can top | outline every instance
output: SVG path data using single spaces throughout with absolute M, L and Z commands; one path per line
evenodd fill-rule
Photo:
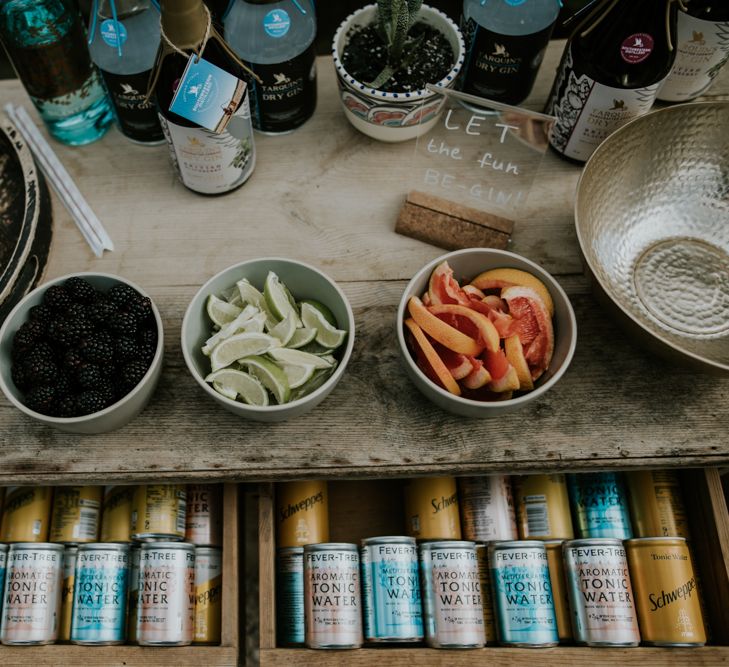
M 568 540 L 562 539 L 552 539 L 550 540 L 546 540 L 542 541 L 546 548 L 554 548 L 559 546 Z
M 26 551 L 30 550 L 49 551 L 56 551 L 61 552 L 65 549 L 64 544 L 43 542 L 44 543 L 22 542 L 10 544 L 10 551 Z
M 476 544 L 472 541 L 454 540 L 432 540 L 419 543 L 421 551 L 437 549 L 475 549 Z
M 299 554 L 303 554 L 304 548 L 303 546 L 294 546 L 290 547 L 281 547 L 277 548 L 277 554 L 287 554 L 292 553 Z
M 122 551 L 127 552 L 130 548 L 128 544 L 122 543 L 84 543 L 75 547 L 80 551 L 115 551 L 120 552 Z
M 564 541 L 563 549 L 575 548 L 577 547 L 600 546 L 623 546 L 623 540 L 616 538 L 584 538 L 578 539 Z
M 141 551 L 147 551 L 163 549 L 176 550 L 180 550 L 194 552 L 195 548 L 193 544 L 184 542 L 166 541 L 152 541 L 148 542 L 141 543 Z
M 686 543 L 686 538 L 678 536 L 666 536 L 662 537 L 651 537 L 633 538 L 623 541 L 626 547 L 630 546 L 635 547 L 641 546 L 643 544 L 650 545 L 674 545 Z
M 222 554 L 222 548 L 214 546 L 195 546 L 195 550 L 196 554 L 201 555 L 218 554 L 218 555 Z
M 0 543 L 0 552 L 4 552 L 8 551 L 9 547 L 9 545 L 8 544 Z
M 320 543 L 304 545 L 304 552 L 333 551 L 350 551 L 359 552 L 358 546 L 356 544 L 348 543 L 339 543 L 333 542 L 331 543 Z
M 361 539 L 361 546 L 367 546 L 379 544 L 404 544 L 415 547 L 416 543 L 416 539 L 414 537 L 404 536 L 381 536 L 377 537 L 372 537 Z
M 489 547 L 493 550 L 507 550 L 531 548 L 545 549 L 545 542 L 538 540 L 513 540 L 511 541 L 502 541 L 490 542 Z

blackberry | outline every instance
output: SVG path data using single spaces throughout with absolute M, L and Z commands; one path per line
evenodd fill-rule
M 85 304 L 91 303 L 96 297 L 96 291 L 90 283 L 79 277 L 72 277 L 65 282 L 64 286 L 76 303 Z
M 84 358 L 80 351 L 73 349 L 66 352 L 63 358 L 63 367 L 73 373 L 84 363 Z
M 156 351 L 156 345 L 143 344 L 139 346 L 139 356 L 138 358 L 145 362 L 149 366 L 154 358 Z
M 114 341 L 114 351 L 115 359 L 120 362 L 126 362 L 135 359 L 141 358 L 141 352 L 140 345 L 132 338 L 128 336 L 121 336 Z
M 132 313 L 120 311 L 111 316 L 108 323 L 109 329 L 114 333 L 118 335 L 131 336 L 135 336 L 137 332 L 137 319 Z
M 103 380 L 103 377 L 99 367 L 95 364 L 85 363 L 78 368 L 75 375 L 76 382 L 80 388 L 86 390 L 95 389 L 100 385 Z
M 87 415 L 102 410 L 106 405 L 104 401 L 104 397 L 97 391 L 93 390 L 88 390 L 80 393 L 76 399 L 76 403 L 79 415 Z
M 70 393 L 69 395 L 61 397 L 56 400 L 55 407 L 54 416 L 64 418 L 74 417 L 79 415 L 77 403 L 77 397 Z
M 23 362 L 16 362 L 12 364 L 11 373 L 11 377 L 13 382 L 18 389 L 24 392 L 31 388 Z
M 116 401 L 116 394 L 113 383 L 109 380 L 105 380 L 99 384 L 96 390 L 102 398 L 106 406 L 110 405 Z
M 43 385 L 30 389 L 25 396 L 25 405 L 33 411 L 46 415 L 51 415 L 55 412 L 56 404 L 56 392 L 55 387 L 48 385 Z
M 34 347 L 36 343 L 44 337 L 48 326 L 38 320 L 30 320 L 23 323 L 16 333 L 13 339 L 13 355 L 16 359 L 21 356 Z
M 46 326 L 53 318 L 53 313 L 49 307 L 43 304 L 39 304 L 34 306 L 29 309 L 29 316 L 31 320 L 33 320 L 46 323 Z
M 138 322 L 142 322 L 147 320 L 151 317 L 153 317 L 152 303 L 149 297 L 138 295 L 137 298 L 131 301 L 127 305 L 127 311 L 134 314 Z
M 157 341 L 157 332 L 156 328 L 152 328 L 144 329 L 138 333 L 138 339 L 141 345 L 150 345 L 156 347 Z
M 57 365 L 52 359 L 40 355 L 30 357 L 23 362 L 24 370 L 28 384 L 32 387 L 44 385 L 51 385 L 55 383 L 59 376 L 59 370 Z
M 117 306 L 118 309 L 126 306 L 133 301 L 134 301 L 140 296 L 138 292 L 128 285 L 120 283 L 115 285 L 108 291 L 107 295 L 111 302 Z
M 72 297 L 63 285 L 52 285 L 45 291 L 43 303 L 53 311 L 56 313 L 63 313 L 69 308 L 72 303 Z
M 77 319 L 86 319 L 87 315 L 87 308 L 84 304 L 78 303 L 73 303 L 66 312 L 65 317 L 70 320 Z
M 85 319 L 73 319 L 69 320 L 54 320 L 49 327 L 48 334 L 49 339 L 62 347 L 70 347 L 79 342 L 82 338 L 86 338 L 94 333 L 94 327 L 92 323 Z
M 133 360 L 124 366 L 121 371 L 120 374 L 121 385 L 127 392 L 134 388 L 142 379 L 146 373 L 150 365 L 141 360 Z
M 114 347 L 110 341 L 105 339 L 107 338 L 98 334 L 94 334 L 80 341 L 78 350 L 86 360 L 96 364 L 108 364 L 112 362 L 114 354 Z
M 93 323 L 99 326 L 105 326 L 108 321 L 117 310 L 117 308 L 114 303 L 105 296 L 101 295 L 87 307 L 87 316 Z

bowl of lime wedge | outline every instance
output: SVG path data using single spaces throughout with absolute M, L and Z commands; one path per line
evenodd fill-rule
M 326 398 L 340 380 L 351 356 L 354 340 L 354 319 L 351 307 L 345 295 L 332 279 L 314 267 L 298 261 L 282 258 L 262 258 L 246 261 L 226 268 L 203 285 L 189 304 L 182 323 L 181 341 L 185 362 L 195 380 L 210 397 L 232 413 L 255 421 L 274 422 L 295 418 L 311 410 Z

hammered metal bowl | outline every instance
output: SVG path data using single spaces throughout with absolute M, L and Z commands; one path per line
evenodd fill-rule
M 642 116 L 613 133 L 595 152 L 586 165 L 578 186 L 575 208 L 577 236 L 588 267 L 594 277 L 596 290 L 620 323 L 656 353 L 673 360 L 679 360 L 704 371 L 729 375 L 729 101 L 678 105 Z

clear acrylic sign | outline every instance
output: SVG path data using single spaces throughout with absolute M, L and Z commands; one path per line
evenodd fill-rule
M 432 129 L 418 138 L 416 148 L 416 167 L 412 189 L 500 215 L 513 216 L 526 201 L 533 182 L 548 146 L 548 132 L 555 121 L 554 117 L 516 107 L 505 105 L 437 86 L 428 86 L 432 91 L 442 93 L 446 98 L 442 114 Z

